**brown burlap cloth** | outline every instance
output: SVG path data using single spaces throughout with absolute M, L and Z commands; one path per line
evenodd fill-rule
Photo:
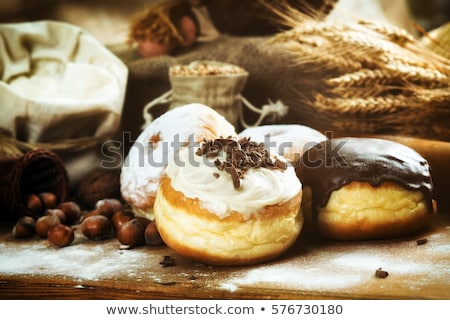
M 408 38 L 414 46 L 413 50 L 397 39 L 391 43 L 394 49 L 381 47 L 394 36 L 387 34 L 378 47 L 367 41 L 369 49 L 373 47 L 381 52 L 375 54 L 377 61 L 365 61 L 356 54 L 366 52 L 356 47 L 355 53 L 338 51 L 341 44 L 338 38 L 323 48 L 330 52 L 320 52 L 320 39 L 311 28 L 310 33 L 306 30 L 289 35 L 294 38 L 275 42 L 271 36 L 251 37 L 242 37 L 223 35 L 211 42 L 198 44 L 193 48 L 175 55 L 135 60 L 128 63 L 129 78 L 122 122 L 123 130 L 130 132 L 132 137 L 136 138 L 143 123 L 142 112 L 144 105 L 170 89 L 168 70 L 170 66 L 189 63 L 198 60 L 212 60 L 235 64 L 245 69 L 249 75 L 242 95 L 254 105 L 261 106 L 269 100 L 280 100 L 290 108 L 288 114 L 276 122 L 283 123 L 300 123 L 322 131 L 332 131 L 342 134 L 392 134 L 443 140 L 450 140 L 450 66 L 425 49 L 419 50 L 415 41 Z M 348 82 L 336 89 L 333 82 L 347 76 L 353 79 L 359 72 L 368 71 L 361 81 L 355 80 L 351 86 Z M 382 61 L 390 58 L 395 62 L 399 58 L 398 69 L 394 70 L 392 75 L 384 75 L 384 64 L 391 65 L 390 61 Z M 297 50 L 296 46 L 302 46 L 301 39 L 316 36 L 318 44 L 310 44 Z M 406 51 L 408 60 L 417 58 L 418 64 L 400 63 Z M 162 106 L 152 112 L 155 117 L 167 110 Z M 250 113 L 243 116 L 250 122 L 255 115 Z M 360 32 L 356 38 L 364 42 L 364 32 Z M 433 58 L 439 62 L 435 72 Z M 347 73 L 342 72 L 343 67 L 350 68 Z M 370 93 L 375 88 L 381 88 L 378 92 Z M 430 73 L 421 77 L 421 71 Z M 390 55 L 383 55 L 385 49 Z M 403 67 L 409 69 L 401 73 Z M 336 65 L 330 62 L 334 58 Z
M 292 55 L 278 45 L 268 45 L 269 37 L 235 37 L 224 35 L 212 42 L 199 44 L 189 50 L 173 56 L 163 56 L 147 59 L 142 59 L 134 61 L 129 64 L 129 80 L 125 102 L 123 120 L 123 131 L 130 131 L 134 137 L 138 134 L 143 123 L 142 114 L 142 108 L 147 103 L 170 89 L 168 70 L 171 66 L 178 64 L 185 64 L 199 60 L 212 60 L 239 65 L 249 73 L 246 86 L 241 94 L 257 107 L 265 104 L 269 99 L 273 101 L 280 99 L 287 103 L 287 97 L 293 97 L 293 89 L 295 85 L 292 80 L 296 82 L 294 74 L 298 73 L 300 78 L 304 73 L 299 68 L 293 65 Z M 166 111 L 163 105 L 155 111 L 154 116 Z M 250 113 L 245 115 L 250 123 L 256 115 Z M 293 107 L 290 114 L 284 120 L 291 119 L 294 114 L 297 119 Z

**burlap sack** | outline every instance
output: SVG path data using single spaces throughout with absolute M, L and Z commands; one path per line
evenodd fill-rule
M 238 124 L 242 106 L 240 96 L 246 82 L 248 75 L 246 71 L 236 66 L 214 61 L 196 61 L 186 65 L 179 65 L 169 69 L 169 79 L 171 86 L 170 90 L 147 104 L 144 108 L 143 115 L 147 123 L 151 121 L 152 117 L 150 113 L 151 108 L 162 103 L 169 103 L 169 110 L 190 103 L 198 103 L 210 106 L 224 116 L 228 121 L 234 125 Z M 230 73 L 222 72 L 228 68 L 241 69 L 240 73 Z M 199 68 L 205 69 L 200 73 Z
M 162 56 L 149 59 L 141 59 L 128 62 L 130 72 L 124 109 L 123 130 L 130 133 L 134 139 L 138 136 L 144 121 L 142 111 L 146 104 L 170 90 L 171 86 L 168 71 L 171 66 L 189 63 L 200 60 L 212 60 L 237 65 L 248 71 L 248 77 L 245 86 L 242 91 L 242 96 L 250 103 L 258 108 L 267 105 L 269 101 L 281 101 L 289 107 L 288 100 L 292 100 L 293 94 L 292 78 L 297 68 L 293 64 L 292 55 L 279 46 L 268 45 L 268 37 L 235 37 L 223 35 L 211 42 L 199 44 L 187 51 L 179 53 L 173 56 Z M 247 108 L 243 108 L 243 117 L 248 124 L 253 124 L 261 116 Z M 152 109 L 152 113 L 155 118 L 168 109 L 169 103 L 165 105 L 160 105 Z M 290 108 L 288 114 L 277 121 L 285 121 L 292 118 L 294 111 Z M 240 130 L 244 127 L 238 123 L 236 128 Z M 274 120 L 268 117 L 265 122 L 270 122 Z
M 352 55 L 379 48 L 356 43 L 354 52 L 348 51 L 342 52 L 338 42 L 330 44 L 331 49 L 327 47 L 327 52 L 320 52 L 320 45 L 306 44 L 304 50 L 314 49 L 305 59 L 301 51 L 291 50 L 289 41 L 270 42 L 271 37 L 236 37 L 224 35 L 212 42 L 199 44 L 188 51 L 179 53 L 174 56 L 162 56 L 149 59 L 136 60 L 129 63 L 130 74 L 123 123 L 124 130 L 130 132 L 132 137 L 137 137 L 143 122 L 142 109 L 148 102 L 170 89 L 167 71 L 171 65 L 184 64 L 197 60 L 214 60 L 238 65 L 248 71 L 249 75 L 242 95 L 254 105 L 262 105 L 269 101 L 281 101 L 290 109 L 286 116 L 276 120 L 279 123 L 297 123 L 309 126 L 320 131 L 332 131 L 339 135 L 370 134 L 391 134 L 445 140 L 450 139 L 450 131 L 448 127 L 449 108 L 437 98 L 424 96 L 420 98 L 429 102 L 418 105 L 414 95 L 404 96 L 400 108 L 391 107 L 389 98 L 376 100 L 369 108 L 359 102 L 358 95 L 348 91 L 348 102 L 343 109 L 334 108 L 331 103 L 325 108 L 319 108 L 318 96 L 326 96 L 333 102 L 333 87 L 330 81 L 339 76 L 340 69 L 356 60 Z M 423 61 L 430 56 L 430 52 L 420 51 L 415 42 L 411 43 L 412 49 L 393 42 L 394 51 L 386 51 L 386 55 L 398 60 L 403 58 L 404 53 L 416 57 L 417 61 Z M 435 92 L 444 95 L 447 101 L 450 97 L 444 90 L 449 86 L 442 82 Z M 311 29 L 305 28 L 305 37 L 314 37 L 314 22 L 310 22 Z M 427 89 L 419 77 L 412 85 L 420 90 Z M 250 124 L 255 117 L 250 111 L 244 115 Z M 335 62 L 326 61 L 322 58 L 333 59 L 333 53 L 333 49 L 339 54 Z M 302 35 L 299 31 L 294 45 L 301 45 Z M 412 88 L 408 81 L 398 82 L 407 90 Z M 370 103 L 370 91 L 372 87 L 361 88 L 368 97 Z M 366 37 L 365 32 L 355 32 L 351 36 Z M 379 34 L 380 39 L 389 40 L 389 35 Z M 382 65 L 383 51 L 382 47 L 378 56 Z M 443 77 L 448 77 L 445 70 L 441 70 Z M 164 112 L 166 108 L 162 107 L 155 111 Z M 338 36 L 340 30 L 331 30 Z M 267 119 L 266 123 L 270 123 L 272 119 Z
M 112 136 L 119 127 L 125 93 L 128 70 L 125 64 L 89 34 L 78 27 L 64 23 L 52 21 L 40 21 L 24 23 L 0 24 L 0 127 L 17 140 L 32 143 L 47 142 L 50 148 L 53 144 L 58 146 L 58 152 L 67 168 L 72 185 L 76 183 L 82 176 L 100 164 L 99 151 L 102 142 Z
M 151 109 L 160 104 L 169 104 L 168 110 L 191 103 L 198 103 L 206 105 L 212 108 L 227 119 L 236 128 L 240 126 L 246 127 L 259 125 L 266 117 L 282 117 L 288 110 L 280 100 L 274 103 L 270 101 L 260 109 L 253 105 L 241 94 L 245 86 L 248 76 L 248 72 L 240 67 L 232 64 L 214 61 L 200 61 L 194 61 L 186 65 L 177 65 L 169 68 L 169 79 L 171 86 L 170 90 L 146 104 L 143 111 L 143 116 L 146 125 L 153 120 L 153 115 L 150 113 Z M 260 115 L 254 124 L 248 124 L 243 116 L 244 107 L 255 113 Z

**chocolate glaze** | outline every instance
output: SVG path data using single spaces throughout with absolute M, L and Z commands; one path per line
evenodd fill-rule
M 317 218 L 314 208 L 325 207 L 332 192 L 354 181 L 366 182 L 375 187 L 386 181 L 394 182 L 410 190 L 421 191 L 425 198 L 428 207 L 432 212 L 432 202 L 434 189 L 431 174 L 431 170 L 426 160 L 414 150 L 401 144 L 387 140 L 368 138 L 341 138 L 324 141 L 317 144 L 304 153 L 296 167 L 296 173 L 304 185 L 309 185 L 312 190 L 313 217 Z

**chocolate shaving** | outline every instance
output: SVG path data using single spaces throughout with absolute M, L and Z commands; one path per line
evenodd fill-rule
M 383 268 L 378 268 L 375 272 L 375 276 L 378 278 L 385 278 L 390 274 L 387 271 L 383 270 L 381 269 Z
M 276 160 L 275 158 L 275 166 L 281 169 L 282 170 L 286 170 L 287 168 L 287 163 L 282 161 L 281 160 L 277 158 Z
M 417 239 L 416 242 L 417 245 L 423 245 L 427 243 L 428 241 L 428 239 L 426 238 L 420 238 L 422 239 Z
M 175 266 L 175 259 L 174 259 L 169 256 L 164 256 L 163 260 L 159 263 L 163 267 L 168 267 Z
M 240 187 L 240 180 L 243 179 L 246 171 L 251 168 L 258 168 L 277 169 L 283 171 L 287 169 L 287 163 L 277 158 L 273 160 L 270 156 L 269 152 L 265 148 L 264 144 L 251 141 L 249 137 L 244 137 L 237 140 L 230 137 L 226 138 L 220 138 L 212 140 L 204 140 L 202 144 L 196 152 L 198 156 L 204 155 L 207 157 L 217 157 L 222 149 L 226 155 L 226 159 L 223 161 L 217 159 L 213 162 L 219 170 L 224 171 L 231 175 L 235 190 Z

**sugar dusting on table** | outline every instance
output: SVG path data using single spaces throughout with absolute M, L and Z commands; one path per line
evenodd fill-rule
M 139 266 L 138 264 L 146 259 L 147 255 L 143 252 L 130 250 L 115 250 L 107 251 L 106 248 L 111 247 L 101 244 L 94 245 L 80 244 L 58 249 L 47 246 L 45 241 L 31 241 L 27 243 L 24 243 L 15 250 L 9 250 L 8 243 L 0 243 L 0 272 L 12 274 L 42 274 L 73 277 L 81 279 L 96 280 L 125 272 L 125 270 L 133 270 Z
M 148 247 L 143 247 L 127 250 L 120 250 L 117 239 L 94 242 L 79 238 L 73 245 L 58 249 L 52 247 L 44 239 L 15 240 L 9 235 L 3 234 L 0 244 L 0 274 L 31 276 L 62 277 L 84 287 L 87 281 L 114 280 L 132 281 L 141 290 L 150 282 L 164 285 L 176 283 L 182 283 L 209 290 L 218 290 L 232 294 L 244 290 L 250 291 L 256 288 L 268 288 L 300 292 L 332 292 L 352 295 L 373 293 L 382 295 L 394 290 L 399 285 L 414 296 L 414 292 L 425 292 L 432 283 L 450 283 L 450 229 L 443 226 L 438 230 L 432 230 L 414 237 L 381 241 L 355 242 L 336 242 L 310 239 L 303 236 L 287 254 L 271 262 L 252 266 L 240 267 L 213 267 L 187 260 L 166 247 L 157 249 Z M 164 255 L 171 255 L 176 260 L 176 265 L 170 268 L 164 268 L 159 264 Z M 386 279 L 378 279 L 374 274 L 379 267 L 390 273 Z M 417 245 L 417 238 L 428 238 L 425 244 Z
M 443 237 L 430 234 L 427 245 L 417 246 L 415 239 L 401 239 L 389 241 L 357 242 L 334 242 L 324 245 L 311 244 L 304 239 L 297 244 L 299 252 L 294 259 L 285 258 L 277 262 L 252 267 L 235 274 L 222 283 L 221 288 L 233 292 L 245 287 L 256 287 L 263 282 L 280 288 L 301 291 L 342 291 L 350 293 L 357 288 L 367 286 L 367 290 L 389 290 L 390 286 L 389 279 L 378 279 L 374 276 L 376 269 L 381 268 L 388 271 L 390 278 L 409 279 L 402 282 L 406 289 L 413 291 L 428 285 L 430 279 L 450 283 L 450 244 L 445 243 Z

